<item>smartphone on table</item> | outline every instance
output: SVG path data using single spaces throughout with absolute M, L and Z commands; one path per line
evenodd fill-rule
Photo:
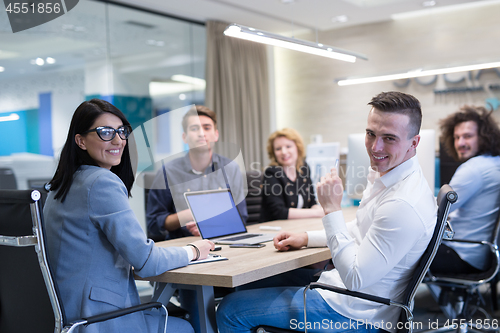
M 265 246 L 266 245 L 261 243 L 257 244 L 247 244 L 241 243 L 243 244 L 232 244 L 228 246 L 231 248 L 260 248 Z

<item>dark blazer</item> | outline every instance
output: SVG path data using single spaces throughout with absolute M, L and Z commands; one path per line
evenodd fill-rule
M 313 185 L 310 176 L 310 170 L 308 164 L 304 163 L 298 176 L 294 182 L 288 179 L 282 166 L 270 166 L 265 170 L 262 182 L 262 204 L 261 209 L 260 222 L 264 222 L 274 220 L 288 219 L 288 212 L 289 208 L 296 208 L 298 201 L 298 194 L 302 195 L 304 202 L 303 208 L 311 208 L 316 202 Z

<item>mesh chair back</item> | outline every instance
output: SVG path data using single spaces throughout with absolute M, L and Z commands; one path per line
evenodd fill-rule
M 0 264 L 0 333 L 21 333 L 25 332 L 50 333 L 55 332 L 56 318 L 47 287 L 47 280 L 42 272 L 36 250 L 44 243 L 37 234 L 42 230 L 35 224 L 41 223 L 41 217 L 39 199 L 40 195 L 39 191 L 25 190 L 0 190 L 0 236 Z M 32 239 L 32 244 L 24 246 L 17 246 L 7 245 L 10 239 L 23 236 Z
M 499 270 L 500 260 L 498 248 L 499 243 L 500 229 L 500 192 L 499 194 L 499 198 L 498 202 L 499 204 L 495 226 L 491 241 L 491 245 L 492 243 L 497 249 L 495 252 L 490 254 L 491 263 L 488 272 L 491 276 L 495 276 L 498 272 Z
M 17 183 L 15 175 L 12 169 L 8 168 L 0 168 L 0 189 L 17 189 Z
M 154 180 L 156 175 L 156 172 L 143 172 L 143 183 L 144 193 L 145 203 L 145 207 L 147 210 L 148 197 L 150 189 L 154 188 L 153 187 Z
M 438 205 L 437 220 L 433 234 L 428 246 L 424 252 L 414 272 L 413 277 L 408 286 L 405 293 L 403 304 L 410 306 L 414 298 L 416 292 L 435 256 L 443 237 L 450 206 L 453 203 L 457 201 L 457 195 L 449 185 L 445 184 L 440 189 L 437 200 Z M 407 322 L 407 313 L 403 310 L 400 318 L 400 322 Z M 406 332 L 410 330 L 407 327 L 398 332 Z
M 498 247 L 498 239 L 500 231 L 500 209 L 497 213 L 496 220 L 491 239 L 489 241 L 492 247 L 490 252 L 488 253 L 490 264 L 487 270 L 476 273 L 465 273 L 461 274 L 453 273 L 444 273 L 432 274 L 433 279 L 453 283 L 466 285 L 481 284 L 490 281 L 495 277 L 499 270 L 500 261 Z M 486 244 L 481 246 L 487 246 Z
M 156 176 L 157 172 L 143 172 L 143 181 L 144 195 L 145 213 L 147 217 L 148 202 L 149 194 L 150 190 L 156 188 L 154 184 L 154 180 Z M 151 233 L 150 232 L 148 228 L 147 233 L 147 237 L 151 239 L 156 242 L 164 241 L 166 236 L 162 235 L 158 236 Z M 160 185 L 160 189 L 161 187 L 163 185 Z M 162 187 L 165 188 L 165 186 Z
M 261 206 L 262 198 L 261 194 L 262 190 L 261 186 L 262 182 L 262 172 L 258 171 L 247 171 L 246 175 L 248 187 L 248 193 L 246 199 L 245 197 L 247 207 L 248 215 L 247 224 L 257 223 L 260 219 Z

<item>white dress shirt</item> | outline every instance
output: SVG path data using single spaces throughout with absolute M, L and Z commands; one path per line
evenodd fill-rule
M 346 224 L 341 211 L 334 212 L 323 217 L 324 231 L 308 232 L 308 247 L 326 245 L 330 248 L 335 269 L 322 273 L 319 282 L 366 293 L 397 301 L 402 301 L 405 289 L 421 256 L 427 247 L 435 226 L 437 210 L 436 202 L 415 156 L 401 164 L 383 176 L 370 168 L 367 187 L 364 192 L 356 215 L 356 219 Z M 400 308 L 377 303 L 318 289 L 325 301 L 338 313 L 348 318 L 374 325 L 390 332 L 396 332 Z

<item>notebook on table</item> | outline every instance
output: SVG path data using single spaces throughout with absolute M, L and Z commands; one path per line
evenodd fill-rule
M 255 244 L 272 241 L 275 234 L 269 233 L 248 233 L 245 225 L 234 202 L 230 189 L 222 189 L 220 190 L 212 190 L 188 192 L 184 193 L 185 198 L 203 239 L 208 239 L 217 244 Z

